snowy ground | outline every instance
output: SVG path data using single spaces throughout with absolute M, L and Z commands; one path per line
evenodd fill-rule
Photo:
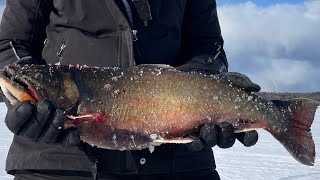
M 320 179 L 320 109 L 318 109 L 317 114 L 312 129 L 314 141 L 315 141 L 317 154 L 315 166 L 313 167 L 304 166 L 293 159 L 289 154 L 271 135 L 264 131 L 259 131 L 260 138 L 258 144 L 253 147 L 247 148 L 244 147 L 238 143 L 233 147 L 229 149 L 224 149 L 214 148 L 215 156 L 217 163 L 218 170 L 222 179 L 223 180 L 265 180 L 315 180 Z M 12 136 L 10 132 L 6 128 L 3 120 L 6 112 L 6 108 L 4 104 L 0 102 L 0 180 L 8 180 L 13 178 L 8 176 L 4 170 L 5 164 L 5 159 L 10 143 Z
M 12 134 L 6 127 L 4 123 L 4 119 L 7 109 L 4 103 L 0 103 L 0 179 L 3 180 L 8 180 L 13 178 L 8 175 L 7 175 L 4 169 L 5 169 L 5 161 L 6 157 L 12 138 Z

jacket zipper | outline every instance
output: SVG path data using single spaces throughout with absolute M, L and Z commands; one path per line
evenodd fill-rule
M 57 63 L 62 64 L 62 61 L 63 53 L 66 47 L 66 44 L 63 42 L 60 48 L 60 49 L 57 53 L 58 59 L 59 57 L 59 62 Z
M 98 167 L 97 169 L 98 163 L 98 158 L 97 160 L 96 158 L 95 163 L 92 167 L 91 172 L 92 172 L 93 180 L 98 180 L 98 175 L 97 177 L 98 173 Z
M 137 34 L 137 30 L 132 30 L 133 40 L 133 41 L 137 41 L 138 39 Z
M 133 51 L 134 55 L 136 51 L 137 56 L 140 57 L 141 55 L 140 49 L 138 45 L 138 38 L 137 33 L 138 33 L 137 29 L 134 28 L 134 22 L 133 18 L 132 18 L 132 22 L 127 20 L 127 18 L 122 14 L 123 17 L 127 22 L 130 26 L 130 27 L 132 34 L 133 45 L 134 47 L 133 46 L 134 53 Z M 130 11 L 132 13 L 132 7 L 129 8 L 131 8 Z M 128 6 L 123 2 L 126 7 Z M 120 13 L 123 13 L 120 9 L 118 10 L 122 12 Z M 129 18 L 130 16 L 129 14 L 128 13 L 128 16 Z M 128 12 L 129 13 L 128 10 L 127 9 L 127 14 Z M 128 5 L 130 6 L 129 3 Z M 131 15 L 132 17 L 134 16 Z M 125 1 L 127 0 L 123 0 Z
M 66 44 L 64 43 L 63 43 L 60 48 L 60 49 L 57 53 L 58 58 L 59 57 L 62 57 L 62 54 L 65 48 L 66 48 Z
M 13 43 L 11 40 L 10 43 L 11 49 L 12 49 L 14 54 L 17 59 L 17 61 L 21 59 L 17 53 L 17 52 L 14 46 L 13 47 Z

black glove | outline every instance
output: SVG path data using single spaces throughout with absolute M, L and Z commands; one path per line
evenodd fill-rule
M 9 102 L 6 102 L 8 109 L 7 114 L 5 118 L 5 122 L 9 130 L 13 132 L 15 135 L 22 136 L 34 142 L 50 144 L 56 144 L 62 146 L 74 146 L 80 144 L 80 139 L 79 132 L 74 128 L 66 130 L 63 130 L 63 125 L 66 119 L 65 117 L 64 110 L 59 108 L 55 108 L 51 101 L 47 100 L 44 100 L 34 105 L 29 101 L 20 102 L 12 106 Z
M 234 133 L 234 131 L 233 127 L 230 123 L 226 122 L 223 122 L 217 125 L 203 125 L 200 129 L 199 134 L 193 134 L 186 136 L 193 139 L 193 142 L 187 144 L 187 148 L 192 151 L 197 151 L 201 150 L 204 146 L 213 147 L 217 145 L 221 148 L 229 148 L 233 146 L 237 138 L 243 145 L 247 147 L 252 146 L 256 144 L 258 140 L 258 134 L 255 130 L 251 131 L 239 133 Z
M 175 68 L 181 71 L 188 72 L 196 72 L 204 74 L 219 74 L 225 72 L 227 72 L 227 65 L 224 64 L 223 61 L 218 58 L 214 59 L 215 58 L 211 55 L 200 55 L 193 58 L 189 61 L 188 62 L 177 67 Z
M 259 92 L 261 88 L 260 86 L 252 82 L 249 77 L 243 74 L 235 72 L 225 72 L 223 73 L 222 73 L 214 75 L 215 78 L 219 79 L 220 82 L 223 82 L 234 87 L 237 87 L 247 92 Z
M 213 146 L 217 145 L 221 148 L 229 148 L 233 146 L 237 138 L 243 145 L 248 147 L 256 144 L 258 140 L 258 134 L 255 130 L 251 131 L 239 133 L 234 133 L 234 128 L 229 122 L 223 122 L 217 125 L 203 125 L 200 129 L 199 134 L 192 134 L 186 137 L 192 138 L 193 142 L 186 145 L 189 150 L 194 151 L 199 151 L 205 146 L 213 147 Z M 229 84 L 242 89 L 248 92 L 257 92 L 261 90 L 260 86 L 254 83 L 246 76 L 242 74 L 233 72 L 231 73 L 227 72 L 227 68 L 225 64 L 218 58 L 214 59 L 209 55 L 202 55 L 196 57 L 189 61 L 187 63 L 177 67 L 178 70 L 186 72 L 196 72 L 200 73 L 213 75 L 222 82 Z

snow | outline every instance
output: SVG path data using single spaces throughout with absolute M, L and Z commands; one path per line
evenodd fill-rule
M 318 108 L 312 128 L 313 136 L 316 146 L 316 161 L 314 167 L 305 166 L 294 160 L 278 141 L 277 141 L 267 132 L 263 130 L 259 131 L 259 141 L 254 147 L 245 147 L 237 142 L 232 148 L 226 149 L 221 149 L 217 147 L 213 148 L 217 165 L 217 169 L 220 175 L 222 180 L 232 180 L 234 179 L 241 180 L 313 180 L 320 179 L 320 111 Z M 12 134 L 7 129 L 4 123 L 4 117 L 6 113 L 6 108 L 4 103 L 0 103 L 0 180 L 12 180 L 12 176 L 7 175 L 5 171 L 5 161 L 12 137 Z
M 8 150 L 10 146 L 11 141 L 13 136 L 11 132 L 7 129 L 4 123 L 4 119 L 7 109 L 4 103 L 0 103 L 0 179 L 3 180 L 7 180 L 12 179 L 12 176 L 7 175 L 7 174 L 5 171 L 5 161 Z

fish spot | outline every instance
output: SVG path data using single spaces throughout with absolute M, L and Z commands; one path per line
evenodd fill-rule
M 114 81 L 118 81 L 118 77 L 115 76 L 115 77 L 110 78 Z
M 117 139 L 116 141 L 117 137 L 115 133 L 112 137 L 112 141 L 116 147 L 118 144 L 117 143 Z
M 122 91 L 119 89 L 117 89 L 113 91 L 112 96 L 114 98 L 120 97 L 118 96 L 120 95 Z
M 220 98 L 217 96 L 213 96 L 213 100 L 218 100 Z
M 35 75 L 35 79 L 42 79 L 43 77 L 44 76 L 40 73 L 36 73 Z
M 113 85 L 108 83 L 109 84 L 105 84 L 104 87 L 104 89 L 109 91 L 110 90 L 113 88 Z

